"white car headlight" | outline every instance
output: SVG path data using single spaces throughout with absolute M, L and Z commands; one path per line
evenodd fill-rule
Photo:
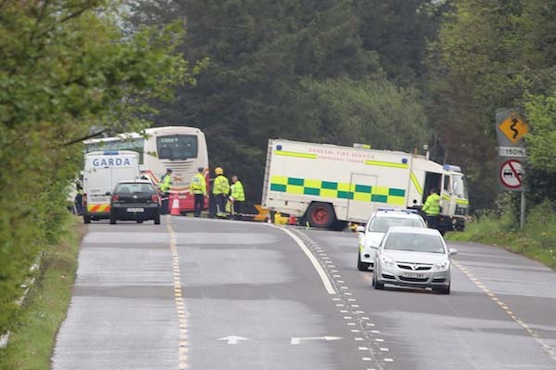
M 395 261 L 391 258 L 387 256 L 380 256 L 380 261 L 383 265 L 391 267 L 395 267 L 396 265 Z
M 450 266 L 450 262 L 448 261 L 443 261 L 441 262 L 437 262 L 433 267 L 433 271 L 443 271 L 448 270 Z

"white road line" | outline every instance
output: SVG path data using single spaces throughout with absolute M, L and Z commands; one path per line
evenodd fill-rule
M 268 225 L 274 227 L 275 227 L 283 231 L 289 235 L 297 244 L 310 260 L 321 279 L 323 283 L 328 294 L 336 294 L 336 292 L 328 277 L 326 273 L 318 261 L 315 257 L 299 237 L 298 237 L 289 230 L 285 228 L 272 225 Z

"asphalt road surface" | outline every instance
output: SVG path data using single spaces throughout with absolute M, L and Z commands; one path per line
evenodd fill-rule
M 447 369 L 556 369 L 556 274 L 544 266 L 496 247 L 449 243 L 459 250 L 452 273 L 452 295 L 442 295 L 422 290 L 390 287 L 378 292 L 371 287 L 371 273 L 356 270 L 357 238 L 355 234 L 234 221 L 165 216 L 160 225 L 121 222 L 116 225 L 100 222 L 91 224 L 81 248 L 77 278 L 69 311 L 58 335 L 52 362 L 54 370 L 96 369 L 292 370 Z

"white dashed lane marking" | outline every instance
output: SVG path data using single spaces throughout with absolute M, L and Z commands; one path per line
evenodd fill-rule
M 330 282 L 337 289 L 336 296 L 330 298 L 334 302 L 336 308 L 353 335 L 353 340 L 359 344 L 358 350 L 364 352 L 368 352 L 360 359 L 364 362 L 377 361 L 377 363 L 394 362 L 393 358 L 383 358 L 382 354 L 390 350 L 384 346 L 385 339 L 375 337 L 380 334 L 380 330 L 368 330 L 376 325 L 370 321 L 369 316 L 363 316 L 365 313 L 360 307 L 349 288 L 345 283 L 335 266 L 331 258 L 313 241 L 306 235 L 302 233 L 302 235 L 297 242 L 300 246 L 305 240 L 306 244 L 311 246 L 312 250 L 307 249 L 307 252 L 311 253 L 319 263 L 325 273 L 331 276 Z M 376 370 L 373 368 L 363 367 L 366 370 Z M 288 232 L 288 234 L 293 234 L 293 232 Z

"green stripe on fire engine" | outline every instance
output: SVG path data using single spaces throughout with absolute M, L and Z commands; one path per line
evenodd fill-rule
M 282 176 L 271 176 L 270 190 L 289 194 L 317 196 L 334 199 L 345 199 L 366 202 L 375 202 L 396 205 L 405 205 L 405 197 L 406 193 L 405 189 L 383 187 L 358 184 L 340 183 L 322 180 L 310 179 L 293 178 Z

